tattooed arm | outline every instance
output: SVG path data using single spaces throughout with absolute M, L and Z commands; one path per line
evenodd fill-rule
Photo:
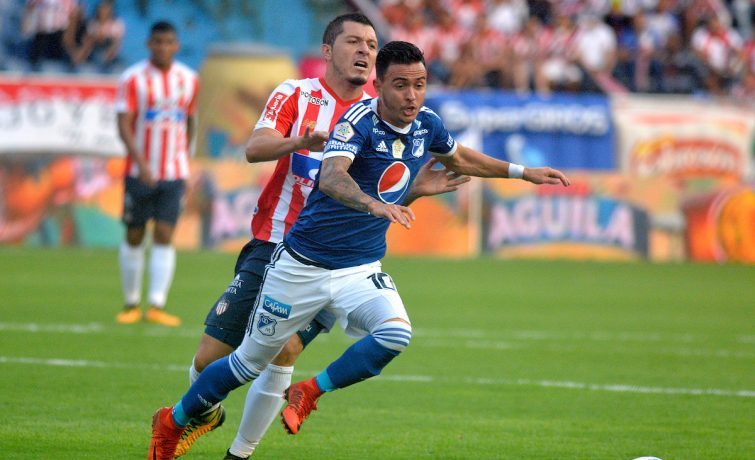
M 348 169 L 353 161 L 349 157 L 337 156 L 323 160 L 320 171 L 319 188 L 322 192 L 349 207 L 378 217 L 387 219 L 393 223 L 398 223 L 407 228 L 411 227 L 410 221 L 416 220 L 413 212 L 407 207 L 394 204 L 388 204 L 373 198 L 362 191 L 349 174 Z

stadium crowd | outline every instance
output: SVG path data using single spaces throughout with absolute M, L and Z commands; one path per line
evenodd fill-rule
M 3 19 L 0 32 L 0 70 L 10 66 L 10 70 L 26 70 L 47 72 L 64 71 L 78 71 L 108 73 L 122 70 L 120 51 L 126 29 L 124 21 L 115 15 L 115 0 L 100 0 L 88 17 L 85 3 L 74 0 L 27 0 L 23 3 L 16 0 L 0 0 L 0 13 Z M 23 58 L 26 64 L 14 69 L 12 63 L 17 61 L 13 58 Z
M 731 95 L 741 99 L 755 97 L 755 38 L 753 34 L 755 2 L 746 0 L 374 0 L 389 27 L 383 42 L 394 39 L 415 43 L 423 50 L 429 65 L 431 83 L 450 88 L 495 88 L 546 94 L 556 91 L 625 92 Z M 0 69 L 52 71 L 117 72 L 123 68 L 119 54 L 127 24 L 114 13 L 114 0 L 102 0 L 89 9 L 78 0 L 0 0 L 0 11 L 3 18 L 0 40 Z M 4 64 L 21 55 L 25 65 L 18 69 Z
M 424 50 L 433 83 L 456 88 L 489 87 L 547 94 L 555 90 L 578 91 L 675 93 L 690 94 L 703 92 L 755 96 L 755 42 L 752 31 L 754 12 L 751 0 L 559 0 L 380 0 L 379 6 L 390 27 L 390 38 L 413 42 Z

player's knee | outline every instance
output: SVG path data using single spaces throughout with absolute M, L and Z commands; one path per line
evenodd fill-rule
M 302 341 L 297 334 L 294 334 L 288 341 L 271 363 L 280 366 L 293 366 L 304 348 Z
M 397 320 L 391 320 L 380 324 L 371 334 L 380 345 L 388 349 L 399 353 L 404 351 L 409 344 L 412 334 L 412 330 L 411 325 L 403 321 Z
M 230 354 L 230 364 L 235 373 L 242 379 L 246 381 L 250 381 L 256 379 L 265 368 L 273 359 L 279 350 L 278 347 L 260 344 L 252 340 L 248 341 L 244 341 L 240 347 Z

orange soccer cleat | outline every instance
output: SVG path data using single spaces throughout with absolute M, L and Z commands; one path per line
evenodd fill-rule
M 182 434 L 174 455 L 177 458 L 186 454 L 196 440 L 203 435 L 219 427 L 224 423 L 226 416 L 224 407 L 221 404 L 216 409 L 190 422 Z
M 161 308 L 156 307 L 152 306 L 147 312 L 145 316 L 146 321 L 148 322 L 170 327 L 176 327 L 180 326 L 181 322 L 180 318 L 174 315 L 170 314 L 166 312 Z
M 175 451 L 185 427 L 176 426 L 171 413 L 173 409 L 167 406 L 157 410 L 153 416 L 152 427 L 152 437 L 149 448 L 147 460 L 173 460 Z
M 121 324 L 133 324 L 139 322 L 142 318 L 142 312 L 139 306 L 133 305 L 135 306 L 126 306 L 116 317 L 116 321 Z
M 294 435 L 298 433 L 302 424 L 312 411 L 317 409 L 317 400 L 322 394 L 314 378 L 310 380 L 299 382 L 290 386 L 285 392 L 284 395 L 288 403 L 281 413 L 281 419 L 285 429 L 290 434 Z

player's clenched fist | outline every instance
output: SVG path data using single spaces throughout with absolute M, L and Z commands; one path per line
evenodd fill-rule
M 404 206 L 393 204 L 389 204 L 378 201 L 372 201 L 367 206 L 368 212 L 372 215 L 387 219 L 393 223 L 398 223 L 408 229 L 411 228 L 411 221 L 416 220 L 414 213 L 410 208 Z

